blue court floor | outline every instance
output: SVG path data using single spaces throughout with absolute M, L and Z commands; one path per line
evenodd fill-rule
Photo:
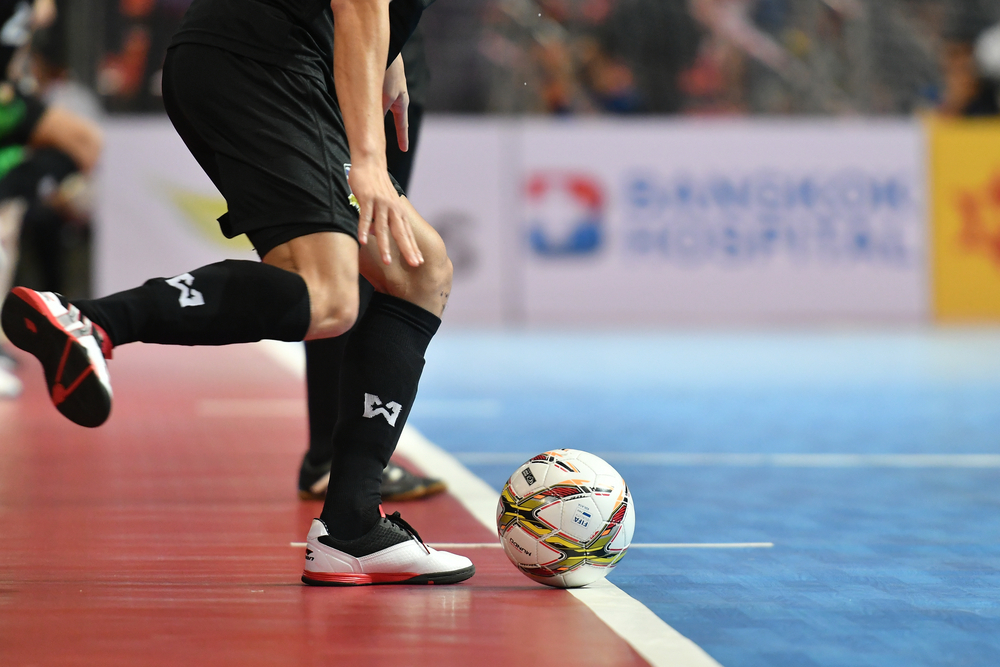
M 603 455 L 628 480 L 637 505 L 636 543 L 774 542 L 773 549 L 633 549 L 609 578 L 727 667 L 1000 665 L 1000 329 L 917 329 L 904 331 L 601 334 L 444 332 L 433 344 L 411 422 L 497 489 L 524 459 L 547 448 L 572 447 Z

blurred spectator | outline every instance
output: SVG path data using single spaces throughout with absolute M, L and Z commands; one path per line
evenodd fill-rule
M 940 105 L 954 113 L 959 100 L 973 88 L 989 102 L 987 87 L 962 80 L 970 72 L 972 43 L 955 16 L 981 16 L 1000 22 L 1000 0 L 445 0 L 424 18 L 428 60 L 436 76 L 430 84 L 428 112 L 550 113 L 555 114 L 622 113 L 906 114 Z M 99 72 L 96 87 L 109 111 L 160 111 L 159 76 L 165 46 L 191 0 L 107 0 L 86 4 L 101 12 Z M 81 28 L 76 43 L 87 43 L 91 36 Z
M 11 159 L 3 161 L 0 183 L 0 205 L 9 229 L 17 235 L 15 243 L 7 239 L 8 260 L 18 257 L 16 283 L 32 285 L 44 290 L 86 296 L 89 286 L 88 276 L 90 197 L 90 180 L 87 175 L 95 165 L 100 152 L 99 105 L 92 92 L 68 77 L 64 34 L 65 23 L 60 14 L 50 14 L 51 24 L 36 31 L 31 38 L 30 50 L 12 56 L 12 73 L 19 78 L 2 85 L 16 87 L 30 112 L 21 135 L 4 137 Z M 67 276 L 67 256 L 83 255 L 82 270 L 74 271 L 72 279 Z
M 161 75 L 162 66 L 169 40 L 178 27 L 191 0 L 118 0 L 107 3 L 106 51 L 102 59 L 97 81 L 98 92 L 105 98 L 108 109 L 112 111 L 147 112 L 151 111 L 162 112 Z
M 48 106 L 18 78 L 25 70 L 25 49 L 35 29 L 51 24 L 57 18 L 53 0 L 34 0 L 34 2 L 8 2 L 0 4 L 0 71 L 0 115 L 3 119 L 0 129 L 0 299 L 7 294 L 15 268 L 20 268 L 26 239 L 32 239 L 38 231 L 36 247 L 45 266 L 55 263 L 55 272 L 61 268 L 61 256 L 47 256 L 43 251 L 60 247 L 58 223 L 69 215 L 77 199 L 79 176 L 93 168 L 99 155 L 101 142 L 100 131 L 95 124 L 65 109 Z M 20 391 L 20 384 L 7 368 L 0 367 L 0 397 L 15 397 Z M 11 361 L 0 349 L 0 362 L 8 366 Z M 60 285 L 42 289 L 59 289 Z
M 679 73 L 691 64 L 697 49 L 698 31 L 681 0 L 497 0 L 486 10 L 486 33 L 479 49 L 493 66 L 491 92 L 487 111 L 509 112 L 587 113 L 593 111 L 667 113 L 679 111 L 683 103 L 678 84 Z
M 944 47 L 942 51 L 942 68 L 944 75 L 944 94 L 940 109 L 943 114 L 955 116 L 992 116 L 1000 114 L 1000 103 L 998 99 L 998 82 L 985 70 L 991 63 L 977 61 L 976 48 L 981 38 L 991 39 L 990 29 L 996 20 L 996 14 L 973 2 L 965 2 L 954 7 L 944 36 Z M 986 52 L 990 50 L 988 41 L 981 51 Z
M 618 0 L 612 4 L 606 19 L 597 24 L 595 28 L 609 60 L 608 69 L 621 71 L 623 78 L 625 67 L 633 73 L 635 84 L 630 96 L 639 99 L 637 110 L 647 113 L 676 113 L 684 107 L 684 101 L 679 85 L 679 75 L 691 66 L 697 56 L 701 33 L 687 9 L 687 0 Z

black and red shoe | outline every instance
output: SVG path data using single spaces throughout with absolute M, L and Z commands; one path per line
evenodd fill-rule
M 110 353 L 110 341 L 103 331 L 60 295 L 50 292 L 39 292 L 22 287 L 15 287 L 7 297 L 0 313 L 0 324 L 12 344 L 34 355 L 42 364 L 51 399 L 59 411 L 71 421 L 86 427 L 97 427 L 104 423 L 110 414 L 112 402 L 112 392 L 106 358 Z

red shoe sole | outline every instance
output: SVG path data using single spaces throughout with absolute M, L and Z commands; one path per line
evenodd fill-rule
M 382 573 L 366 574 L 344 573 L 326 573 L 303 571 L 302 582 L 313 586 L 346 586 L 403 584 L 416 585 L 451 584 L 460 582 L 472 577 L 475 573 L 474 564 L 468 567 L 457 571 L 425 574 L 409 573 Z

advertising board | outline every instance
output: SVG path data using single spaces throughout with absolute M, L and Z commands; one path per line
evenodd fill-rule
M 456 270 L 446 322 L 459 325 L 531 324 L 584 326 L 919 321 L 929 317 L 925 142 L 921 125 L 908 121 L 611 120 L 584 120 L 429 117 L 426 121 L 408 196 L 445 239 Z M 226 257 L 255 258 L 246 240 L 225 240 L 214 221 L 226 204 L 164 119 L 115 120 L 109 123 L 101 187 L 95 283 L 100 294 L 137 285 L 149 277 L 175 275 Z
M 925 164 L 920 126 L 910 122 L 726 121 L 591 122 L 532 122 L 525 125 L 522 141 L 522 218 L 525 226 L 524 317 L 531 323 L 714 323 L 866 321 L 915 321 L 927 316 L 926 269 Z
M 936 317 L 943 321 L 1000 320 L 1000 123 L 993 121 L 939 121 L 930 124 L 931 176 L 933 195 L 933 261 L 934 309 Z

